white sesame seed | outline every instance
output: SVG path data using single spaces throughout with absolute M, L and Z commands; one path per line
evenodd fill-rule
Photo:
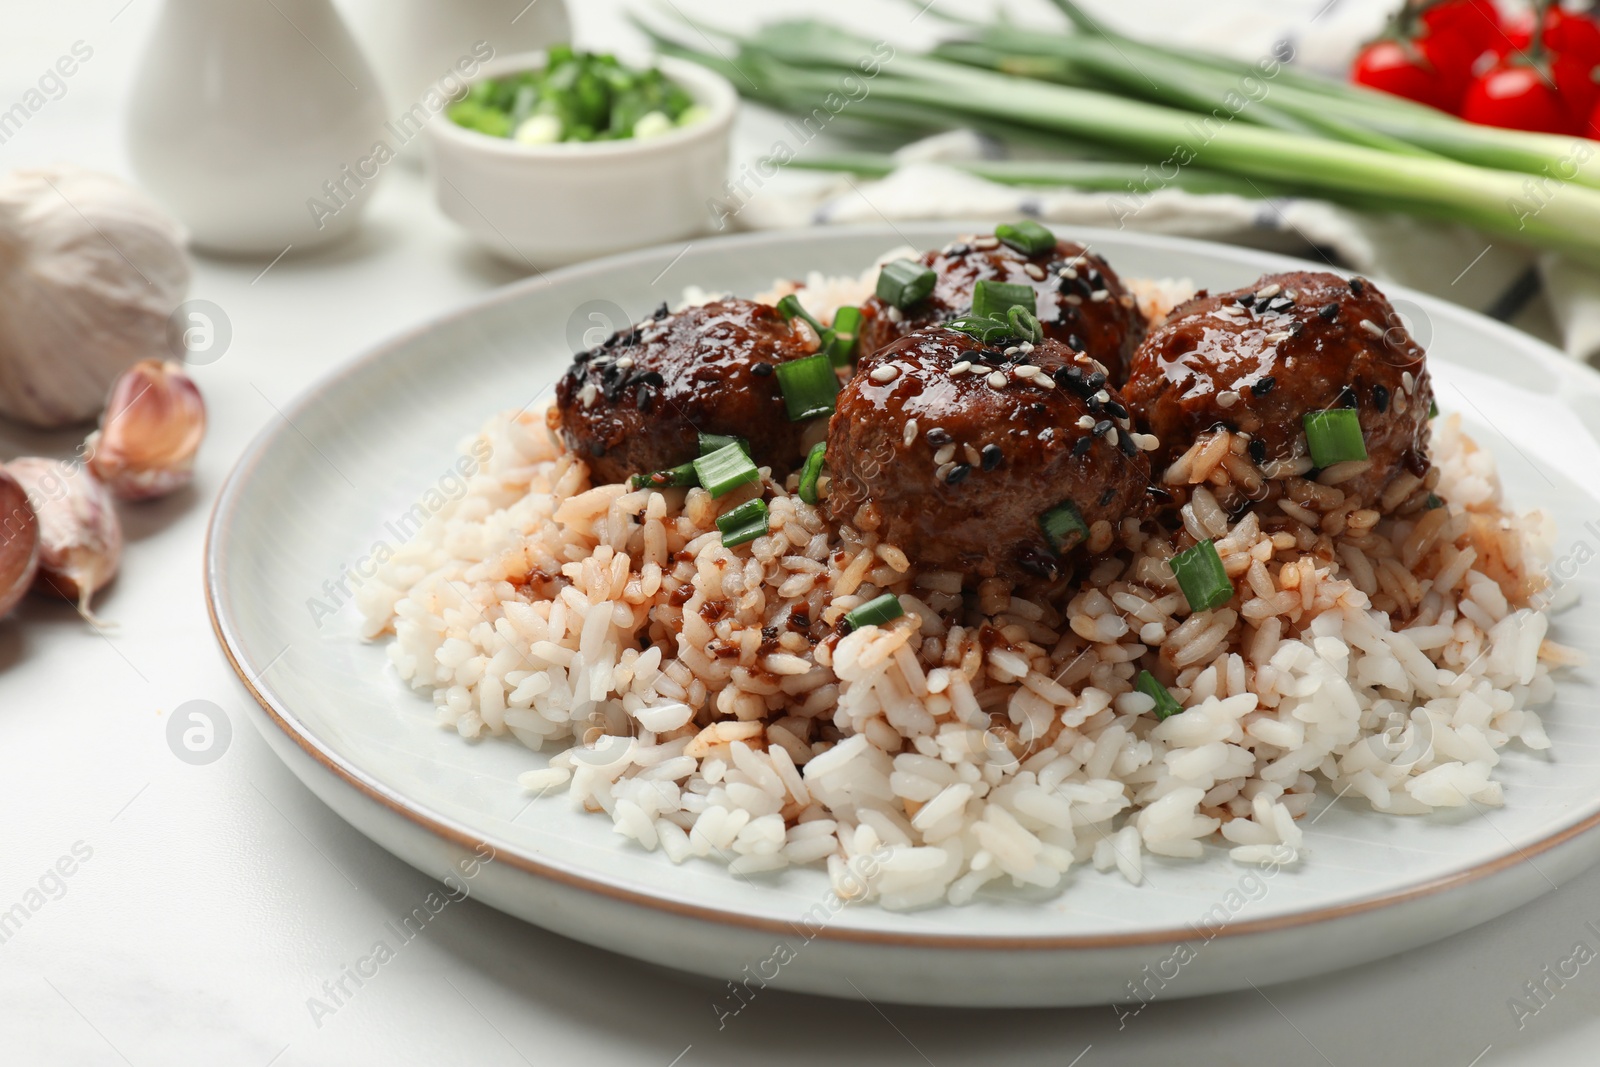
M 998 239 L 992 236 L 986 236 L 973 240 L 971 243 L 973 248 L 985 251 L 996 249 L 1000 243 Z
M 971 361 L 963 360 L 957 363 L 950 368 L 950 375 L 955 376 L 968 372 L 973 366 Z
M 1024 264 L 1024 270 L 1031 279 L 1038 280 L 1043 280 L 1045 277 L 1045 271 L 1037 264 L 1031 262 Z
M 1409 407 L 1409 403 L 1404 395 L 1397 395 L 1393 401 L 1393 407 L 1397 415 L 1405 415 Z
M 1377 324 L 1368 319 L 1364 319 L 1360 321 L 1360 327 L 1375 337 L 1383 337 L 1385 331 Z
M 904 317 L 901 311 L 898 307 L 891 305 L 886 311 L 886 318 L 892 323 L 901 323 Z
M 1016 367 L 1014 370 L 1015 375 L 1020 378 L 1030 379 L 1035 378 L 1043 374 L 1042 369 L 1036 365 L 1028 364 L 1024 364 Z
M 585 408 L 591 407 L 598 395 L 598 388 L 592 383 L 586 383 L 580 393 L 579 400 Z
M 619 369 L 626 370 L 631 369 L 634 365 L 634 361 L 631 357 L 623 356 L 616 360 L 616 365 Z
M 1277 295 L 1283 290 L 1280 284 L 1274 283 L 1268 285 L 1257 291 L 1254 295 L 1257 301 L 1268 300 Z
M 1008 357 L 1013 357 L 1020 353 L 1020 348 L 1016 346 L 1005 348 L 1003 354 Z
M 1414 391 L 1415 383 L 1415 378 L 1409 370 L 1402 373 L 1402 385 L 1407 393 Z
M 1081 429 L 1088 430 L 1092 430 L 1096 423 L 1095 419 L 1091 416 L 1086 415 L 1078 417 L 1077 426 Z
M 995 371 L 989 374 L 987 378 L 988 385 L 997 390 L 1002 390 L 1006 386 L 1007 378 L 1003 372 Z
M 1155 451 L 1159 446 L 1159 439 L 1153 435 L 1149 434 L 1134 433 L 1132 438 L 1137 447 L 1143 451 Z
M 905 446 L 909 446 L 913 444 L 917 437 L 919 432 L 919 425 L 916 419 L 911 419 L 905 424 L 903 435 L 903 442 Z
M 1111 399 L 1108 391 L 1104 389 L 1100 389 L 1093 397 L 1094 400 L 1102 404 L 1106 403 Z
M 1069 305 L 1077 306 L 1082 304 L 1083 300 L 1081 296 L 1077 294 L 1067 294 L 1064 298 Z
M 963 455 L 970 466 L 977 467 L 981 465 L 981 455 L 978 449 L 970 444 L 963 444 Z
M 1270 343 L 1279 343 L 1287 339 L 1292 335 L 1287 331 L 1277 331 L 1267 335 L 1265 339 Z
M 1086 253 L 1081 253 L 1076 255 L 1071 259 L 1067 261 L 1068 265 L 1075 268 L 1084 266 L 1087 262 L 1087 257 Z
M 1110 294 L 1108 290 L 1102 289 L 1091 292 L 1091 300 L 1095 302 L 1104 302 L 1109 298 Z
M 1241 396 L 1235 391 L 1229 390 L 1221 392 L 1217 396 L 1217 402 L 1219 406 L 1225 409 L 1230 408 L 1239 402 Z
M 1107 430 L 1105 437 L 1108 444 L 1115 447 L 1118 444 L 1119 436 L 1117 429 L 1112 428 Z
M 1076 269 L 1068 265 L 1057 272 L 1060 277 L 1070 280 L 1075 280 L 1079 277 Z
M 956 451 L 956 444 L 952 442 L 946 444 L 938 449 L 934 456 L 934 461 L 936 465 L 942 465 L 950 462 L 953 458 Z
M 870 377 L 875 381 L 881 383 L 886 383 L 896 378 L 899 374 L 899 369 L 892 365 L 885 365 L 873 369 L 870 373 Z
M 1056 382 L 1048 375 L 1041 373 L 1033 378 L 1033 384 L 1047 390 L 1056 388 Z
M 1034 350 L 1034 346 L 1032 342 L 1024 341 L 1017 346 L 1020 351 L 1024 353 L 1031 354 Z
M 951 461 L 947 461 L 939 466 L 936 470 L 936 479 L 941 482 L 946 481 L 951 470 L 957 465 Z

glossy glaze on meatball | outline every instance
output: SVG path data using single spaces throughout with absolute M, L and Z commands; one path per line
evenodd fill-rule
M 1145 321 L 1131 293 L 1105 261 L 1076 242 L 1058 241 L 1054 248 L 1031 256 L 987 236 L 964 239 L 923 255 L 919 261 L 936 272 L 933 294 L 905 309 L 894 308 L 873 296 L 863 307 L 860 351 L 868 354 L 924 326 L 970 314 L 975 282 L 986 279 L 1031 286 L 1038 293 L 1035 312 L 1047 336 L 1104 364 L 1114 385 L 1125 382 L 1130 360 L 1145 331 Z
M 1349 495 L 1371 502 L 1400 470 L 1421 476 L 1428 468 L 1428 422 L 1432 393 L 1423 351 L 1407 333 L 1386 297 L 1370 283 L 1319 271 L 1265 275 L 1249 288 L 1218 294 L 1203 293 L 1177 308 L 1140 346 L 1124 393 L 1141 427 L 1158 437 L 1157 472 L 1186 451 L 1199 436 L 1219 424 L 1252 435 L 1251 454 L 1258 464 L 1308 455 L 1303 415 L 1342 406 L 1357 410 L 1370 464 L 1365 472 L 1339 486 Z
M 579 354 L 559 383 L 548 419 L 570 449 L 587 461 L 595 484 L 619 482 L 630 476 L 680 465 L 697 456 L 699 432 L 743 437 L 750 442 L 753 459 L 781 477 L 803 459 L 802 438 L 807 424 L 789 421 L 774 365 L 814 353 L 817 339 L 798 323 L 792 326 L 771 306 L 741 299 L 727 299 L 666 314 L 664 305 L 655 318 L 612 337 L 602 346 Z
M 870 527 L 922 565 L 960 569 L 975 578 L 995 576 L 1013 580 L 1056 577 L 1065 565 L 1041 530 L 1040 515 L 1070 500 L 1088 525 L 1113 524 L 1141 509 L 1150 483 L 1146 450 L 1156 444 L 1144 435 L 1133 436 L 1126 410 L 1100 364 L 1049 339 L 1008 356 L 965 334 L 941 327 L 928 327 L 866 357 L 840 395 L 828 429 L 827 462 L 832 475 L 827 506 L 834 521 Z

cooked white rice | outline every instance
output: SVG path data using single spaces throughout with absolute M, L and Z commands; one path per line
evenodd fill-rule
M 564 786 L 575 804 L 609 815 L 617 832 L 677 862 L 704 856 L 743 874 L 825 862 L 842 897 L 864 896 L 846 862 L 873 853 L 865 896 L 893 909 L 967 900 L 988 883 L 1057 887 L 1075 862 L 1142 881 L 1141 856 L 1201 857 L 1205 842 L 1226 845 L 1237 862 L 1276 862 L 1303 845 L 1300 827 L 1318 782 L 1394 815 L 1503 802 L 1494 771 L 1505 745 L 1550 746 L 1534 707 L 1553 697 L 1549 668 L 1566 661 L 1536 600 L 1554 531 L 1545 515 L 1505 513 L 1492 458 L 1465 437 L 1454 415 L 1435 420 L 1433 477 L 1401 483 L 1378 511 L 1355 509 L 1335 486 L 1304 481 L 1288 470 L 1258 470 L 1228 433 L 1205 436 L 1164 477 L 1191 490 L 1182 518 L 1195 538 L 1211 537 L 1242 596 L 1227 607 L 1191 615 L 1166 563 L 1174 546 L 1132 522 L 1094 534 L 1109 556 L 1082 585 L 1026 601 L 995 580 L 978 587 L 976 610 L 962 605 L 960 574 L 920 571 L 872 531 L 837 527 L 770 477 L 715 501 L 701 489 L 655 491 L 591 485 L 585 465 L 550 438 L 541 412 L 497 416 L 480 432 L 493 452 L 462 498 L 450 503 L 361 590 L 368 636 L 394 635 L 388 655 L 402 678 L 433 696 L 441 721 L 464 736 L 505 735 L 556 755 L 520 782 L 536 793 Z M 779 623 L 793 607 L 828 624 L 884 591 L 898 594 L 906 615 L 814 646 Z M 1175 667 L 1182 714 L 1158 723 L 1131 679 L 1151 651 Z M 721 546 L 715 515 L 764 490 L 769 495 L 770 533 L 734 550 Z M 1272 476 L 1290 488 L 1268 533 L 1256 508 L 1232 524 L 1219 500 Z M 801 295 L 819 315 L 860 296 L 861 280 L 808 278 Z M 1145 284 L 1139 298 L 1159 315 L 1184 295 L 1173 283 Z M 1447 506 L 1422 507 L 1429 489 Z

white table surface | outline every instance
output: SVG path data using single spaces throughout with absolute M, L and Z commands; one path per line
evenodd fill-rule
M 64 855 L 91 853 L 20 930 L 0 944 L 0 1064 L 476 1064 L 1021 1064 L 1404 1063 L 1458 1065 L 1594 1063 L 1600 1040 L 1600 962 L 1585 968 L 1519 1029 L 1507 1002 L 1581 940 L 1600 948 L 1585 923 L 1600 919 L 1600 869 L 1489 925 L 1380 964 L 1258 992 L 1154 1004 L 1122 1026 L 1111 1007 L 1064 1011 L 967 1012 L 870 1005 L 765 992 L 719 1031 L 713 1005 L 725 992 L 715 983 L 632 962 L 522 924 L 473 901 L 453 905 L 331 1016 L 314 1019 L 306 1003 L 425 897 L 434 884 L 355 832 L 300 786 L 247 723 L 247 699 L 214 644 L 202 601 L 199 559 L 209 503 L 238 453 L 282 403 L 359 348 L 514 278 L 437 216 L 418 172 L 393 166 L 360 238 L 316 256 L 276 264 L 197 259 L 193 293 L 226 309 L 235 337 L 224 358 L 196 371 L 214 417 L 192 493 L 128 512 L 124 574 L 97 608 L 119 628 L 97 636 L 66 606 L 35 602 L 0 624 L 0 912 L 21 900 Z M 151 1 L 82 0 L 8 0 L 0 17 L 0 101 L 10 102 L 78 38 L 96 49 L 69 89 L 0 149 L 0 167 L 68 160 L 126 174 L 119 114 L 133 63 L 160 5 Z M 194 698 L 216 702 L 234 725 L 231 746 L 217 763 L 192 767 L 173 756 L 163 733 L 171 710 Z M 76 434 L 29 436 L 0 426 L 0 455 L 72 452 Z M 580 35 L 587 43 L 615 40 L 615 4 L 577 3 Z

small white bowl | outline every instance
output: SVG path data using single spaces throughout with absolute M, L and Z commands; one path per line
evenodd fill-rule
M 639 60 L 620 57 L 632 66 L 655 65 L 710 112 L 702 120 L 650 139 L 527 145 L 460 127 L 442 112 L 428 124 L 436 196 L 443 212 L 473 234 L 488 250 L 517 267 L 551 267 L 701 234 L 712 228 L 712 207 L 727 178 L 730 134 L 738 97 L 723 77 L 697 64 L 668 57 Z M 482 78 L 493 78 L 543 67 L 544 51 L 510 55 L 485 66 Z

